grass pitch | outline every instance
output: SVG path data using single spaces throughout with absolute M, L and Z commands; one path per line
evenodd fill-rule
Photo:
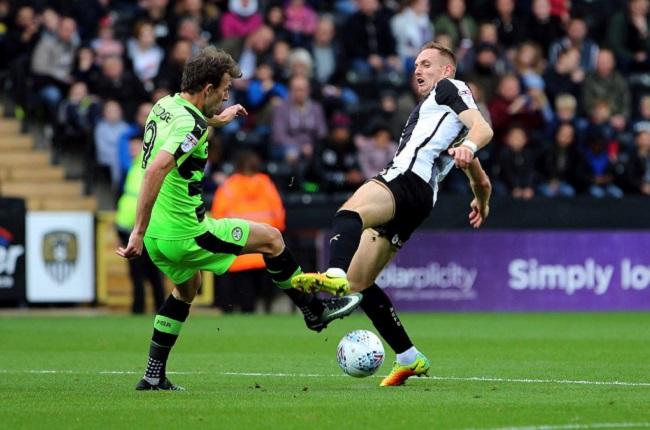
M 301 429 L 405 429 L 528 428 L 533 429 L 650 428 L 650 315 L 638 313 L 592 314 L 405 314 L 401 317 L 417 346 L 432 359 L 431 378 L 410 380 L 404 387 L 379 388 L 379 377 L 356 379 L 342 375 L 334 358 L 339 339 L 351 329 L 374 329 L 362 313 L 334 323 L 320 335 L 307 331 L 298 315 L 266 316 L 190 316 L 167 365 L 172 381 L 190 390 L 183 393 L 133 391 L 144 369 L 153 317 L 108 316 L 94 317 L 0 317 L 0 428 L 84 428 L 148 428 Z M 378 374 L 387 374 L 395 355 L 387 349 L 387 358 Z

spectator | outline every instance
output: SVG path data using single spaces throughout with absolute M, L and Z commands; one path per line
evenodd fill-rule
M 4 48 L 4 54 L 6 62 L 2 67 L 8 66 L 10 89 L 10 93 L 14 102 L 17 106 L 16 113 L 20 114 L 28 104 L 29 95 L 28 78 L 30 70 L 30 65 L 32 53 L 41 36 L 40 33 L 41 29 L 38 18 L 35 13 L 34 9 L 30 6 L 22 6 L 17 10 L 13 25 L 9 29 L 4 41 L 4 46 L 0 46 L 0 49 Z
M 608 44 L 612 49 L 616 56 L 617 61 L 625 71 L 634 72 L 647 72 L 650 67 L 650 0 L 630 0 L 627 5 L 627 9 L 619 12 L 613 16 L 607 29 L 608 33 Z
M 535 193 L 534 190 L 536 171 L 535 173 L 535 159 L 533 150 L 530 148 L 527 135 L 525 129 L 519 126 L 513 126 L 507 132 L 505 138 L 504 145 L 501 149 L 498 157 L 496 171 L 496 176 L 505 186 L 508 192 L 513 198 L 527 200 L 533 197 Z
M 288 89 L 282 84 L 274 81 L 273 70 L 269 63 L 258 64 L 255 78 L 249 83 L 247 93 L 249 112 L 253 113 L 263 111 L 266 107 L 279 102 L 288 98 Z
M 522 93 L 518 78 L 515 75 L 507 74 L 502 77 L 497 90 L 497 94 L 493 99 L 488 102 L 488 107 L 492 121 L 494 133 L 494 141 L 497 143 L 502 143 L 506 132 L 513 122 L 519 124 L 526 130 L 537 130 L 541 128 L 543 123 L 543 119 L 537 101 L 529 94 Z
M 68 146 L 75 144 L 84 148 L 89 146 L 94 127 L 99 117 L 99 104 L 94 96 L 89 95 L 87 85 L 80 81 L 72 84 L 67 96 L 60 104 L 58 108 L 56 125 L 53 140 L 54 158 L 58 159 L 62 151 Z
M 169 24 L 174 22 L 174 21 L 168 10 L 169 0 L 146 0 L 137 2 L 140 9 L 136 12 L 135 21 L 143 20 L 143 19 L 153 23 L 154 28 L 154 32 L 156 39 L 156 43 L 166 49 L 170 47 L 173 40 L 174 28 Z
M 108 57 L 103 63 L 101 69 L 101 74 L 95 77 L 91 83 L 91 88 L 93 92 L 105 100 L 110 99 L 116 100 L 124 109 L 126 118 L 133 118 L 137 107 L 140 103 L 149 99 L 149 97 L 142 84 L 130 71 L 125 70 L 123 60 L 118 57 Z
M 271 4 L 266 13 L 264 23 L 272 29 L 278 40 L 289 40 L 289 36 L 287 31 L 284 26 L 284 20 L 285 20 L 283 8 L 278 4 Z
M 377 175 L 381 170 L 385 168 L 392 159 L 397 149 L 397 145 L 392 138 L 390 129 L 382 122 L 378 121 L 372 123 L 366 136 L 359 134 L 354 137 L 354 142 L 358 152 L 359 165 L 365 179 L 369 179 Z
M 310 52 L 303 48 L 296 48 L 291 51 L 288 58 L 288 73 L 290 77 L 298 76 L 302 76 L 311 81 L 313 70 L 313 62 Z M 318 84 L 318 81 L 313 84 Z
M 128 129 L 128 124 L 123 120 L 122 109 L 118 102 L 113 100 L 107 100 L 104 105 L 102 116 L 97 125 L 94 132 L 95 149 L 97 165 L 108 168 L 110 174 L 110 178 L 112 186 L 116 191 L 119 184 L 120 178 L 120 169 L 118 157 L 118 151 L 119 139 Z
M 410 112 L 405 106 L 400 106 L 398 97 L 398 93 L 391 89 L 387 89 L 380 92 L 380 98 L 377 108 L 372 110 L 369 115 L 368 128 L 375 122 L 381 122 L 389 131 L 391 136 L 400 136 L 402 132 L 404 125 L 408 119 Z M 413 106 L 410 106 L 412 111 Z
M 257 30 L 263 25 L 263 20 L 258 11 L 258 0 L 228 0 L 228 11 L 223 16 L 221 20 L 221 33 L 224 38 L 244 38 L 250 35 Z
M 14 61 L 17 57 L 31 53 L 39 40 L 39 36 L 40 26 L 38 17 L 32 6 L 21 6 L 16 12 L 13 25 L 9 26 L 9 30 L 5 33 L 4 52 L 7 60 Z
M 552 43 L 563 35 L 562 23 L 559 17 L 551 15 L 551 0 L 533 0 L 531 14 L 526 21 L 523 28 L 523 39 L 533 41 L 539 44 L 543 52 L 547 53 Z
M 276 79 L 280 82 L 288 85 L 289 79 L 291 76 L 290 66 L 289 62 L 291 53 L 291 47 L 289 43 L 283 40 L 276 40 L 273 44 L 271 55 L 271 61 Z
M 434 28 L 437 33 L 443 33 L 448 35 L 451 39 L 451 48 L 455 51 L 459 50 L 464 51 L 470 48 L 477 34 L 477 27 L 476 23 L 472 17 L 466 14 L 466 5 L 465 0 L 447 0 L 447 5 L 446 12 L 438 16 L 434 23 Z M 463 58 L 462 52 L 455 52 L 459 59 Z
M 150 22 L 142 21 L 136 24 L 134 32 L 135 38 L 128 39 L 127 48 L 128 55 L 132 63 L 136 77 L 140 80 L 146 90 L 149 92 L 153 91 L 154 87 L 153 79 L 159 74 L 160 65 L 164 57 L 164 51 L 156 44 L 153 25 Z
M 135 222 L 135 218 L 138 196 L 144 176 L 144 171 L 141 166 L 142 156 L 142 135 L 132 137 L 129 141 L 130 152 L 133 162 L 129 168 L 124 187 L 124 191 L 118 201 L 115 220 L 118 236 L 122 246 L 126 246 Z M 128 260 L 129 266 L 129 274 L 133 289 L 133 301 L 131 309 L 133 314 L 142 314 L 145 308 L 144 291 L 144 281 L 149 280 L 154 300 L 154 312 L 161 307 L 164 301 L 164 295 L 162 275 L 149 256 L 145 248 L 141 255 L 137 258 Z
M 352 144 L 350 128 L 351 122 L 348 116 L 342 113 L 335 113 L 330 124 L 330 132 L 322 147 L 315 156 L 307 174 L 307 179 L 320 186 L 322 191 L 330 193 L 339 192 L 350 192 L 354 190 L 364 181 L 364 177 L 360 169 L 355 146 Z
M 184 40 L 190 42 L 192 47 L 192 54 L 198 54 L 208 43 L 206 36 L 201 31 L 200 23 L 198 19 L 191 17 L 186 17 L 181 19 L 177 30 L 177 36 L 178 40 Z
M 618 198 L 623 198 L 623 192 L 614 182 L 615 165 L 614 164 L 608 150 L 608 143 L 605 136 L 595 129 L 587 135 L 587 147 L 584 154 L 583 174 L 588 185 L 588 191 L 591 196 L 597 198 L 609 197 Z
M 161 66 L 158 74 L 155 79 L 155 85 L 159 88 L 166 88 L 172 93 L 180 92 L 183 67 L 185 63 L 192 55 L 192 46 L 190 42 L 181 40 L 175 42 L 166 60 Z
M 65 17 L 61 19 L 55 36 L 44 33 L 33 51 L 31 68 L 35 76 L 35 82 L 40 96 L 48 110 L 50 122 L 54 120 L 57 107 L 72 80 L 71 74 L 73 69 L 75 52 L 78 46 L 78 41 L 76 35 L 76 22 L 71 18 Z
M 543 180 L 539 187 L 540 194 L 546 197 L 572 197 L 576 194 L 575 185 L 577 180 L 576 173 L 581 163 L 579 154 L 576 143 L 576 130 L 571 123 L 563 123 L 557 128 L 553 145 L 545 151 L 541 158 L 540 172 Z
M 546 84 L 545 90 L 547 98 L 552 101 L 555 100 L 558 95 L 563 93 L 572 95 L 577 98 L 580 97 L 581 87 L 585 77 L 585 72 L 580 66 L 578 49 L 570 48 L 562 51 L 554 65 L 549 65 L 543 77 Z
M 582 148 L 583 139 L 588 126 L 588 121 L 584 118 L 577 115 L 577 99 L 571 94 L 562 93 L 555 98 L 554 107 L 554 115 L 550 122 L 547 123 L 546 136 L 548 140 L 554 140 L 558 127 L 564 123 L 569 123 L 573 126 L 576 133 L 576 142 L 578 147 Z
M 260 63 L 257 68 L 255 79 L 250 80 L 247 90 L 247 97 L 248 103 L 247 107 L 249 114 L 246 123 L 248 127 L 248 134 L 246 140 L 247 144 L 258 147 L 259 151 L 266 154 L 269 150 L 268 143 L 270 141 L 272 116 L 274 108 L 288 98 L 288 90 L 286 86 L 278 82 L 274 79 L 272 66 L 268 63 Z
M 73 80 L 84 82 L 87 86 L 91 85 L 92 80 L 100 71 L 99 67 L 96 64 L 94 51 L 88 47 L 81 47 L 77 52 L 72 73 Z
M 337 78 L 337 63 L 341 60 L 340 49 L 335 38 L 335 25 L 332 16 L 322 16 L 319 20 L 314 35 L 314 41 L 312 51 L 314 62 L 314 69 L 315 79 L 322 85 L 331 82 Z
M 270 27 L 263 25 L 251 33 L 246 39 L 239 60 L 240 69 L 242 73 L 241 81 L 246 81 L 250 79 L 254 76 L 257 62 L 267 59 L 270 55 L 270 50 L 273 44 L 274 38 L 274 33 Z M 276 73 L 276 78 L 279 76 Z
M 474 82 L 481 90 L 487 100 L 493 99 L 500 80 L 497 70 L 498 52 L 496 46 L 485 43 L 478 46 L 475 51 L 475 61 L 472 69 L 465 76 L 465 80 Z
M 625 163 L 625 167 L 624 182 L 627 190 L 632 193 L 650 196 L 650 126 L 646 126 L 637 128 L 635 138 L 635 150 Z
M 306 4 L 305 0 L 289 0 L 286 4 L 284 11 L 285 16 L 284 27 L 288 34 L 289 40 L 294 47 L 306 47 L 310 45 L 315 31 L 318 20 L 318 16 L 312 7 Z
M 56 10 L 51 7 L 46 7 L 41 14 L 41 18 L 42 28 L 43 32 L 52 36 L 56 37 L 61 21 L 61 17 Z
M 645 95 L 640 98 L 639 105 L 639 114 L 635 121 L 633 125 L 633 130 L 636 132 L 643 128 L 644 129 L 650 130 L 650 95 Z
M 235 217 L 268 224 L 282 231 L 285 229 L 285 211 L 278 191 L 270 177 L 260 171 L 261 161 L 256 153 L 249 151 L 240 154 L 237 158 L 235 172 L 217 190 L 214 196 L 211 214 L 215 218 Z M 270 313 L 275 286 L 271 283 L 261 254 L 239 255 L 230 267 L 226 276 L 217 285 L 216 303 L 226 312 L 232 312 L 235 305 L 239 305 L 242 312 L 251 313 L 255 311 L 256 295 L 263 294 L 265 313 Z
M 514 61 L 515 70 L 522 84 L 524 91 L 528 92 L 532 89 L 537 89 L 544 90 L 545 84 L 544 80 L 541 75 L 544 69 L 544 63 L 540 47 L 535 42 L 522 42 L 517 48 Z
M 551 45 L 549 53 L 549 60 L 550 64 L 554 64 L 558 59 L 560 52 L 568 50 L 570 48 L 574 48 L 578 50 L 580 54 L 580 66 L 586 73 L 595 70 L 599 50 L 598 46 L 594 41 L 587 37 L 588 28 L 585 22 L 582 18 L 576 17 L 572 17 L 568 24 L 566 36 L 557 40 Z
M 401 63 L 397 56 L 395 40 L 390 29 L 390 15 L 388 11 L 384 10 L 378 0 L 356 0 L 359 10 L 349 17 L 345 24 L 343 41 L 347 62 L 355 73 L 358 80 L 367 82 L 377 75 L 383 79 L 388 79 L 390 72 L 401 69 Z
M 429 15 L 430 5 L 429 0 L 406 0 L 404 9 L 400 13 L 393 16 L 390 23 L 393 36 L 396 41 L 396 45 L 397 53 L 404 66 L 405 73 L 409 75 L 414 72 L 414 62 L 422 46 L 427 42 L 433 39 L 434 32 L 434 28 L 429 19 Z
M 467 84 L 473 96 L 476 103 L 478 109 L 481 113 L 487 122 L 491 125 L 492 121 L 490 115 L 489 110 L 485 102 L 485 97 L 482 88 L 475 83 L 471 81 L 467 81 Z
M 599 51 L 596 69 L 594 72 L 588 74 L 584 81 L 582 92 L 582 96 L 583 106 L 586 112 L 592 112 L 597 101 L 601 100 L 607 102 L 612 111 L 611 124 L 616 131 L 620 132 L 624 130 L 630 117 L 631 109 L 631 95 L 627 82 L 619 72 L 615 70 L 616 63 L 612 51 L 606 49 Z
M 106 58 L 114 56 L 121 57 L 124 53 L 124 46 L 122 42 L 115 38 L 115 33 L 112 20 L 108 17 L 105 17 L 99 23 L 98 37 L 91 41 L 90 46 L 94 50 L 96 64 L 101 66 Z
M 595 104 L 589 117 L 589 123 L 587 127 L 587 134 L 592 134 L 597 133 L 604 137 L 608 151 L 611 157 L 615 157 L 618 152 L 618 148 L 619 144 L 617 140 L 617 132 L 611 124 L 612 114 L 611 106 L 607 100 L 598 100 Z
M 498 33 L 499 44 L 503 46 L 507 52 L 512 49 L 523 39 L 523 31 L 526 23 L 515 15 L 515 0 L 496 0 L 495 2 L 496 16 L 493 22 L 495 23 Z
M 285 161 L 294 166 L 300 163 L 309 163 L 313 157 L 315 147 L 319 141 L 327 135 L 327 126 L 321 105 L 310 98 L 310 87 L 309 82 L 304 76 L 296 76 L 291 79 L 289 87 L 289 98 L 275 107 L 273 112 L 272 151 L 273 158 Z
M 219 11 L 215 5 L 209 2 L 207 4 L 202 0 L 181 0 L 176 2 L 175 15 L 182 19 L 189 18 L 197 22 L 201 35 L 208 41 L 214 42 L 220 38 L 218 20 Z
M 119 169 L 119 189 L 121 190 L 125 179 L 133 162 L 133 155 L 130 141 L 137 137 L 145 134 L 146 120 L 153 106 L 151 102 L 145 102 L 140 105 L 137 110 L 135 121 L 128 124 L 128 128 L 118 137 L 118 146 L 117 150 Z

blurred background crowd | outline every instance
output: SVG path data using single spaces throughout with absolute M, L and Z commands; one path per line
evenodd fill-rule
M 588 194 L 596 198 L 650 193 L 650 0 L 447 0 L 328 0 L 59 0 L 0 0 L 0 73 L 16 117 L 40 122 L 57 155 L 75 151 L 91 167 L 89 181 L 109 183 L 116 200 L 121 192 L 134 152 L 128 146 L 141 138 L 144 122 L 153 102 L 179 90 L 183 62 L 210 43 L 229 51 L 242 67 L 242 79 L 235 82 L 230 102 L 245 105 L 250 115 L 212 133 L 209 169 L 203 191 L 209 204 L 218 188 L 237 167 L 253 173 L 267 172 L 285 199 L 296 193 L 332 198 L 348 193 L 379 171 L 392 158 L 402 127 L 417 101 L 411 77 L 419 47 L 431 39 L 452 47 L 458 56 L 457 78 L 468 82 L 478 105 L 495 129 L 493 144 L 479 154 L 494 182 L 496 193 L 522 199 Z M 470 193 L 464 178 L 456 172 L 444 183 L 443 192 Z

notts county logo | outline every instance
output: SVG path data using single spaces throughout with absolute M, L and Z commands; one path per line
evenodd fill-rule
M 78 258 L 78 246 L 77 239 L 74 233 L 66 231 L 53 231 L 44 235 L 42 248 L 43 258 L 47 272 L 57 283 L 61 284 L 70 276 L 74 269 Z

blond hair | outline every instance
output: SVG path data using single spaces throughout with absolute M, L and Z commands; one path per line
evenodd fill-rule
M 427 49 L 433 49 L 439 51 L 440 55 L 448 59 L 451 64 L 453 65 L 454 69 L 457 67 L 457 61 L 455 53 L 449 48 L 444 45 L 437 42 L 431 41 L 422 46 L 420 52 L 421 52 Z

